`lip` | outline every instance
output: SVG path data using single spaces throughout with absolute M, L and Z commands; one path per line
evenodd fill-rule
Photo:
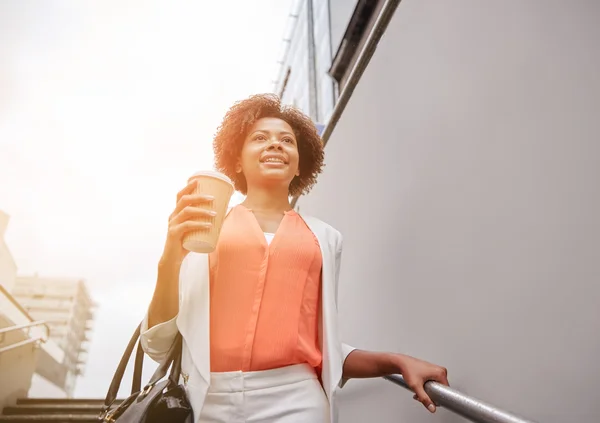
M 275 154 L 269 153 L 264 155 L 260 158 L 260 162 L 262 163 L 273 164 L 277 165 L 278 164 L 283 164 L 287 165 L 289 163 L 288 162 L 284 156 L 280 154 Z M 266 161 L 269 159 L 274 159 L 281 160 L 281 162 L 276 162 Z

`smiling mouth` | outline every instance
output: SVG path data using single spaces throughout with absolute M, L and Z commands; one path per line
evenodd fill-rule
M 287 163 L 283 158 L 277 157 L 266 157 L 259 162 L 264 163 L 283 164 L 287 164 Z

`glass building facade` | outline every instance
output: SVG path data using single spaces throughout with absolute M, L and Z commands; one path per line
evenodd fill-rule
M 312 118 L 315 123 L 326 123 L 335 103 L 335 88 L 334 81 L 328 74 L 332 59 L 329 0 L 297 0 L 293 2 L 287 30 L 283 40 L 284 46 L 279 65 L 277 77 L 273 88 L 274 92 L 281 96 L 283 103 L 293 105 L 299 108 Z

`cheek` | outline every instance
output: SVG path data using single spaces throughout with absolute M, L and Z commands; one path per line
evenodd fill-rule
M 294 155 L 290 155 L 290 162 L 295 164 L 296 167 L 298 167 L 300 161 L 298 152 L 294 152 L 296 153 Z
M 244 165 L 250 165 L 256 162 L 258 159 L 260 152 L 259 150 L 257 153 L 256 149 L 254 149 L 250 146 L 246 146 L 241 150 L 240 160 L 243 166 Z
M 290 147 L 288 151 L 287 152 L 290 162 L 298 163 L 299 161 L 299 153 L 298 149 L 294 146 L 295 147 Z

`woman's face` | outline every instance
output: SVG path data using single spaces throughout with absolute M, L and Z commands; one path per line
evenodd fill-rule
M 267 117 L 258 120 L 250 129 L 246 137 L 241 153 L 238 169 L 242 171 L 246 179 L 249 188 L 253 185 L 274 185 L 288 187 L 295 176 L 299 175 L 299 156 L 296 136 L 288 123 L 278 118 Z

